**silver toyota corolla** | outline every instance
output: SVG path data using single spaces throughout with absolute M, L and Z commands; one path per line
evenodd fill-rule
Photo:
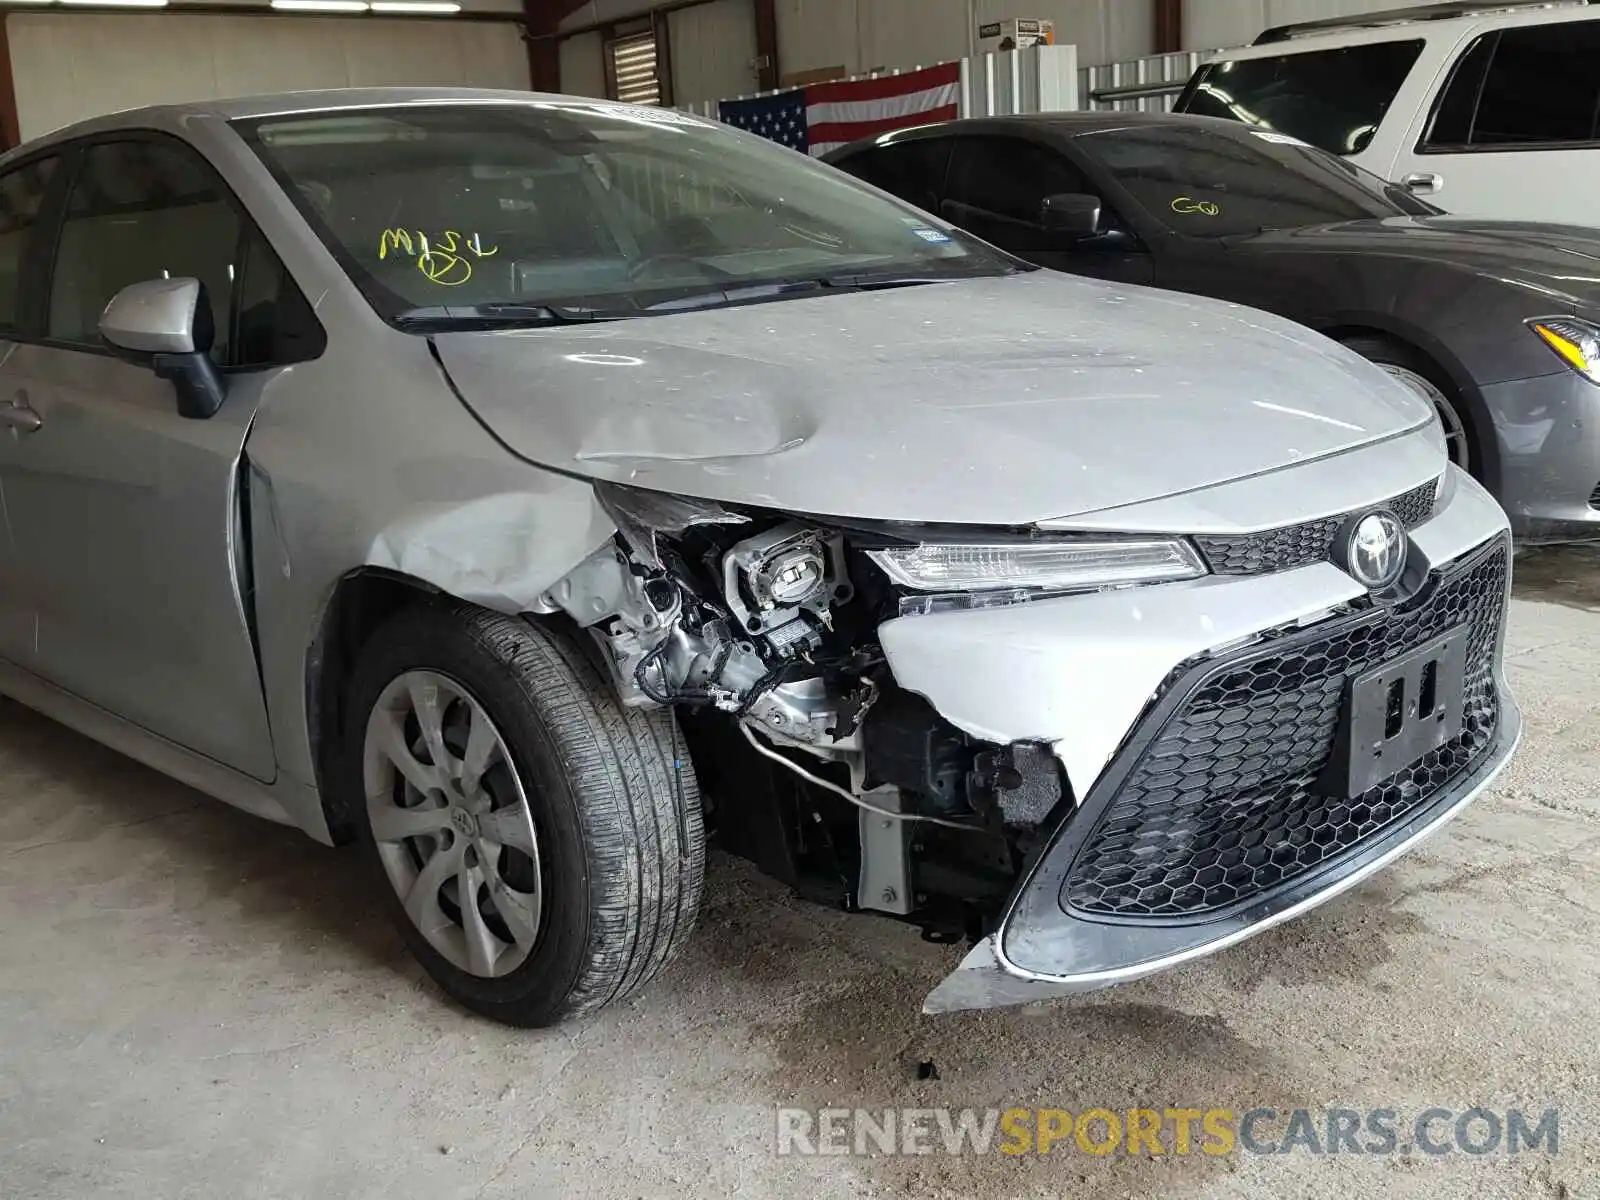
M 1505 514 L 1447 456 L 1429 406 L 1363 359 L 1288 322 L 1236 306 L 1036 271 L 873 189 L 767 142 L 677 113 L 523 94 L 413 90 L 302 94 L 130 112 L 62 130 L 0 159 L 0 500 L 0 689 L 217 797 L 330 842 L 361 841 L 416 955 L 447 992 L 478 1012 L 536 1026 L 588 1012 L 645 984 L 685 943 L 699 904 L 707 833 L 813 899 L 904 919 L 971 952 L 927 1001 L 930 1011 L 1018 1002 L 1117 983 L 1222 948 L 1332 897 L 1403 853 L 1478 795 L 1512 755 L 1521 722 L 1500 668 L 1511 556 Z

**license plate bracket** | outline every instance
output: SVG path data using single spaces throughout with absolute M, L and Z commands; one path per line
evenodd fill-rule
M 1346 712 L 1342 790 L 1348 798 L 1358 797 L 1460 734 L 1463 720 L 1468 630 L 1462 626 L 1352 679 L 1347 687 Z

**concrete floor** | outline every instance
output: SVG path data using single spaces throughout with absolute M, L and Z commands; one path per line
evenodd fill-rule
M 1182 971 L 1081 1000 L 1000 1013 L 921 1018 L 917 1002 L 957 957 L 895 924 L 809 909 L 728 859 L 714 859 L 700 932 L 686 955 L 644 998 L 578 1026 L 536 1035 L 494 1027 L 451 1008 L 401 950 L 356 859 L 208 801 L 6 701 L 0 708 L 0 1197 L 518 1197 L 1124 1197 L 1573 1197 L 1594 1195 L 1600 1176 L 1600 1046 L 1592 1015 L 1600 980 L 1595 928 L 1600 910 L 1600 560 L 1565 552 L 1525 558 L 1510 638 L 1511 670 L 1529 725 L 1523 753 L 1496 791 L 1415 856 L 1320 912 Z M 779 1159 L 773 1154 L 775 1105 L 809 1106 L 1322 1107 L 1562 1109 L 1560 1154 L 1480 1159 L 1257 1157 Z M 913 1066 L 934 1060 L 941 1078 L 918 1083 Z

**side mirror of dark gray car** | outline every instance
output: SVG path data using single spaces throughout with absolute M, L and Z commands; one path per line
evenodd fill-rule
M 225 383 L 210 354 L 214 339 L 212 312 L 203 283 L 193 278 L 151 279 L 126 286 L 113 297 L 98 321 L 102 338 L 123 357 L 149 366 L 157 376 L 173 382 L 179 415 L 199 420 L 214 416 L 225 398 Z
M 1047 196 L 1041 203 L 1040 224 L 1046 231 L 1071 237 L 1091 237 L 1101 232 L 1101 202 L 1097 196 L 1079 193 L 1065 193 Z

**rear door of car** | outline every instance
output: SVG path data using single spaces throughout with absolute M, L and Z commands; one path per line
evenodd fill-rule
M 1393 177 L 1450 212 L 1483 217 L 1588 224 L 1600 224 L 1600 17 L 1485 30 L 1467 39 L 1453 59 L 1435 103 L 1415 121 L 1393 170 Z
M 252 633 L 247 514 L 239 471 L 244 442 L 264 389 L 283 360 L 320 352 L 314 320 L 265 240 L 202 156 L 186 143 L 167 135 L 129 133 L 76 144 L 66 165 L 71 174 L 47 284 L 33 317 L 0 367 L 0 397 L 27 404 L 38 427 L 9 441 L 1 465 L 16 581 L 37 622 L 29 669 L 56 686 L 200 754 L 268 781 L 276 771 Z M 228 377 L 228 397 L 213 418 L 197 420 L 179 416 L 172 384 L 110 352 L 98 335 L 98 316 L 111 296 L 130 283 L 161 277 L 196 277 L 205 283 L 215 317 L 218 361 Z

